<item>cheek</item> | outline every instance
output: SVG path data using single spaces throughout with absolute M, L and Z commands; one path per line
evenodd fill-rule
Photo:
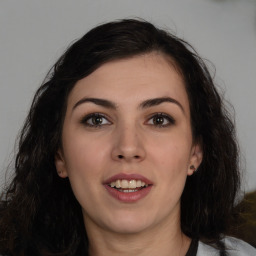
M 66 168 L 73 192 L 78 201 L 83 208 L 85 208 L 84 202 L 90 202 L 92 196 L 98 193 L 99 186 L 97 185 L 101 184 L 103 168 L 105 166 L 104 159 L 106 159 L 106 150 L 103 150 L 101 146 L 93 141 L 85 137 L 76 138 L 68 139 L 66 144 L 62 146 L 67 150 L 65 152 Z
M 168 170 L 175 170 L 178 172 L 183 171 L 187 171 L 187 166 L 189 162 L 190 158 L 191 150 L 192 140 L 190 136 L 185 136 L 183 133 L 183 136 L 170 136 L 167 138 L 160 138 L 150 145 L 150 156 L 153 161 L 161 167 L 162 166 L 168 173 Z
M 101 173 L 101 169 L 104 165 L 104 159 L 106 159 L 107 151 L 107 147 L 103 146 L 104 143 L 98 143 L 97 140 L 93 140 L 87 136 L 73 136 L 64 141 L 63 149 L 66 149 L 65 154 L 67 172 L 70 179 L 79 178 L 84 179 L 84 183 L 86 178 L 90 178 L 90 180 L 94 180 Z
M 151 160 L 151 164 L 155 169 L 157 183 L 161 185 L 161 191 L 164 191 L 168 193 L 168 195 L 180 194 L 182 193 L 187 176 L 187 173 L 190 160 L 191 148 L 192 139 L 188 136 L 170 136 L 168 139 L 162 140 L 160 144 L 158 140 L 158 147 L 155 143 L 151 145 L 151 150 L 149 156 Z M 167 196 L 169 201 L 171 199 Z
M 158 183 L 160 186 L 159 196 L 163 194 L 165 195 L 165 203 L 170 205 L 178 203 L 184 188 L 187 177 L 187 172 L 189 155 L 187 151 L 183 148 L 172 146 L 174 147 L 166 147 L 166 153 L 163 152 L 162 156 L 158 156 L 161 158 L 161 163 L 159 164 L 158 175 Z

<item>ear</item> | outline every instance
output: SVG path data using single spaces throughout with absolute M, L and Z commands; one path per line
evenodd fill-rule
M 200 143 L 199 143 L 197 144 L 196 144 L 192 147 L 190 160 L 188 168 L 188 170 L 187 174 L 190 176 L 198 169 L 202 161 L 203 157 L 202 147 Z
M 66 165 L 63 153 L 60 149 L 56 152 L 55 157 L 55 164 L 57 172 L 59 176 L 59 177 L 64 178 L 68 177 L 68 174 L 66 169 Z

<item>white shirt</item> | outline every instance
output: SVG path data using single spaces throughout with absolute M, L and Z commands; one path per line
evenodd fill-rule
M 227 255 L 232 256 L 256 256 L 256 248 L 253 247 L 247 243 L 241 240 L 231 237 L 225 237 L 222 241 L 224 242 L 227 254 Z M 219 251 L 216 249 L 199 241 L 198 247 L 197 256 L 219 256 Z

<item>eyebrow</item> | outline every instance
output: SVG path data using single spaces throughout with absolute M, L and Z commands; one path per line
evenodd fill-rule
M 175 104 L 184 112 L 184 109 L 182 105 L 176 100 L 170 97 L 161 97 L 159 98 L 155 98 L 146 100 L 142 102 L 139 106 L 139 108 L 143 109 L 148 108 L 159 105 L 166 102 L 174 103 Z M 117 109 L 117 105 L 113 102 L 105 99 L 95 98 L 83 98 L 80 100 L 74 105 L 72 110 L 73 110 L 80 105 L 87 102 L 90 102 L 103 107 L 111 109 Z
M 83 98 L 77 102 L 73 107 L 73 110 L 80 105 L 87 102 L 90 102 L 95 104 L 101 106 L 111 109 L 116 109 L 116 104 L 108 100 L 96 98 Z
M 184 113 L 184 109 L 180 102 L 179 102 L 176 100 L 170 97 L 159 97 L 161 98 L 157 98 L 149 99 L 141 103 L 139 107 L 142 108 L 142 109 L 151 107 L 159 105 L 163 103 L 168 102 L 173 103 L 180 107 L 180 108 Z

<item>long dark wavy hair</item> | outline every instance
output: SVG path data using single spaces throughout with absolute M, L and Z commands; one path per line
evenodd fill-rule
M 94 28 L 69 47 L 56 63 L 35 95 L 30 110 L 19 138 L 18 152 L 16 158 L 14 179 L 7 187 L 1 198 L 0 223 L 0 254 L 20 256 L 25 255 L 86 255 L 88 247 L 88 242 L 84 226 L 81 208 L 73 194 L 68 178 L 64 179 L 58 177 L 54 162 L 55 155 L 61 144 L 62 127 L 67 105 L 67 99 L 71 90 L 79 80 L 87 76 L 105 63 L 115 60 L 153 52 L 157 52 L 170 58 L 182 76 L 184 80 L 189 100 L 191 115 L 191 124 L 194 141 L 199 141 L 203 149 L 203 161 L 195 174 L 188 177 L 181 200 L 181 229 L 188 236 L 218 246 L 222 235 L 228 229 L 240 183 L 238 156 L 238 151 L 232 119 L 224 106 L 221 98 L 215 87 L 211 76 L 204 62 L 187 42 L 166 31 L 157 28 L 149 22 L 129 19 L 107 23 Z

